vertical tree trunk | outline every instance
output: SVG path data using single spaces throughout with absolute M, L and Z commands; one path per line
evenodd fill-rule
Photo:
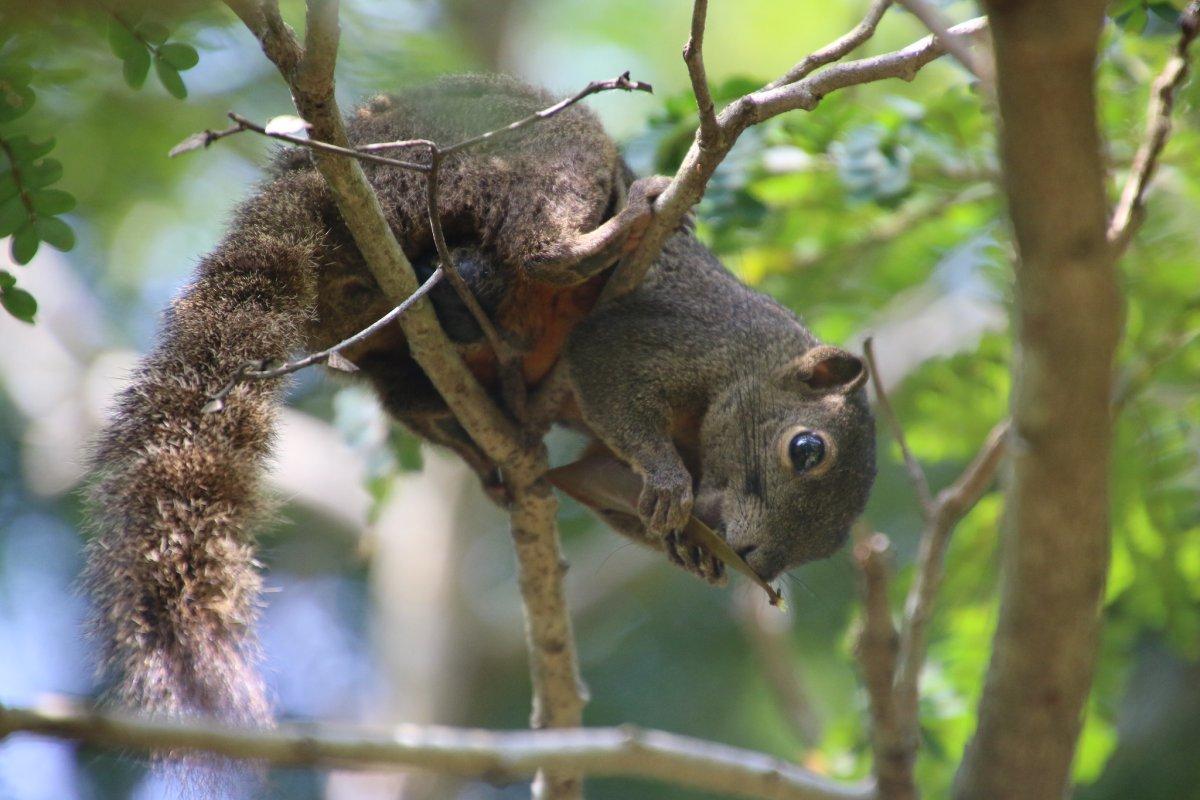
M 1112 253 L 1105 239 L 1106 200 L 1094 95 L 1094 73 L 1104 0 L 988 0 L 995 47 L 1005 188 L 1019 253 L 1015 292 L 1018 351 L 1014 368 L 1012 480 L 1005 517 L 1000 617 L 975 734 L 955 780 L 955 798 L 1062 798 L 1065 792 L 1095 662 L 1109 546 L 1108 479 L 1113 357 L 1122 321 Z

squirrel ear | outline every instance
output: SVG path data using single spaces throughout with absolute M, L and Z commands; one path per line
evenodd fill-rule
M 776 380 L 786 386 L 793 386 L 798 382 L 805 389 L 819 393 L 835 393 L 848 394 L 860 388 L 865 382 L 868 375 L 864 361 L 848 351 L 829 345 L 817 345 L 776 372 Z

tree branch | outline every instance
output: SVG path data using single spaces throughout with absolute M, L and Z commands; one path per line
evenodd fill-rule
M 934 504 L 934 512 L 920 539 L 915 577 L 908 594 L 900 640 L 895 683 L 897 711 L 902 723 L 911 730 L 915 742 L 919 724 L 918 715 L 919 677 L 926 658 L 929 626 L 944 573 L 945 558 L 951 536 L 957 524 L 976 504 L 991 484 L 1004 456 L 1010 423 L 1006 418 L 993 428 L 981 450 L 953 484 L 939 493 Z
M 554 513 L 556 501 L 542 478 L 546 468 L 545 450 L 538 441 L 529 442 L 487 395 L 444 334 L 430 304 L 421 300 L 399 319 L 411 353 L 471 438 L 501 469 L 513 501 L 512 532 L 517 545 L 535 699 L 535 722 L 558 726 L 579 726 L 585 701 L 578 676 L 576 652 L 562 587 L 561 557 Z M 334 96 L 333 75 L 338 37 L 336 0 L 309 0 L 305 49 L 299 47 L 292 32 L 280 23 L 274 1 L 230 0 L 230 4 L 256 35 L 289 84 L 299 115 L 312 126 L 312 138 L 349 150 L 344 124 Z M 329 186 L 343 220 L 386 297 L 396 304 L 417 290 L 416 275 L 395 238 L 357 158 L 315 150 L 315 165 Z M 577 775 L 548 773 L 534 782 L 539 797 L 567 800 L 581 796 Z
M 125 715 L 94 713 L 58 705 L 54 708 L 0 708 L 0 739 L 17 731 L 80 741 L 94 746 L 152 753 L 164 750 L 200 752 L 282 766 L 315 766 L 361 769 L 384 767 L 429 769 L 500 784 L 528 777 L 540 769 L 562 773 L 643 778 L 740 797 L 776 800 L 870 800 L 874 795 L 869 785 L 842 785 L 768 755 L 683 736 L 634 727 L 502 732 L 407 725 L 376 732 L 287 725 L 273 730 L 248 730 L 202 724 L 144 720 Z
M 1015 270 L 1014 315 L 1019 357 L 1014 363 L 1012 482 L 1006 491 L 999 617 L 976 729 L 955 778 L 954 797 L 1041 800 L 1064 797 L 1096 661 L 1109 548 L 1109 465 L 1112 430 L 1113 361 L 1121 326 L 1121 298 L 1106 230 L 1107 206 L 1095 94 L 1095 66 L 1105 7 L 1104 0 L 984 0 L 993 30 L 1005 189 L 1019 255 Z
M 976 57 L 962 38 L 951 30 L 942 12 L 925 0 L 896 0 L 899 4 L 920 20 L 933 34 L 935 39 L 969 72 L 977 78 L 985 88 L 986 93 L 991 95 L 994 89 L 992 71 L 984 61 Z
M 719 144 L 721 132 L 716 119 L 714 104 L 706 73 L 703 56 L 703 44 L 708 4 L 707 0 L 694 0 L 690 36 L 683 50 L 683 56 L 689 75 L 699 114 L 699 127 L 696 140 L 698 148 L 705 149 Z
M 201 410 L 205 413 L 214 413 L 222 410 L 226 399 L 238 383 L 251 380 L 266 380 L 282 377 L 320 363 L 329 363 L 332 367 L 336 358 L 344 350 L 364 341 L 396 320 L 437 285 L 443 276 L 443 270 L 439 266 L 418 289 L 403 302 L 367 327 L 331 347 L 270 368 L 261 362 L 251 362 L 240 368 L 230 380 Z
M 785 75 L 766 85 L 764 89 L 775 89 L 793 83 L 806 77 L 820 67 L 839 60 L 871 38 L 885 13 L 892 4 L 892 0 L 874 0 L 863 20 L 852 30 L 833 42 L 807 56 L 790 69 Z
M 910 480 L 923 506 L 925 524 L 920 540 L 915 576 L 909 592 L 886 699 L 873 700 L 872 728 L 877 760 L 884 760 L 876 767 L 882 798 L 914 798 L 912 773 L 920 740 L 918 697 L 920 672 L 926 660 L 928 629 L 944 574 L 945 557 L 951 536 L 959 521 L 973 508 L 991 484 L 1003 458 L 1010 424 L 1006 419 L 995 426 L 980 451 L 954 483 L 932 498 L 925 473 L 908 447 L 903 429 L 880 380 L 872 339 L 864 341 L 864 351 L 875 386 L 877 402 L 901 448 Z M 868 616 L 871 602 L 885 602 L 871 596 L 871 584 L 886 581 L 886 571 L 868 559 L 869 551 L 858 558 L 867 586 Z M 882 676 L 876 675 L 876 683 L 882 683 Z
M 875 389 L 877 404 L 888 422 L 889 427 L 901 451 L 908 476 L 920 503 L 923 516 L 927 523 L 933 520 L 937 511 L 925 472 L 908 445 L 906 436 L 883 385 L 874 352 L 873 339 L 869 337 L 863 343 L 864 353 Z
M 864 615 L 855 648 L 868 698 L 871 741 L 879 796 L 884 800 L 915 800 L 916 794 L 910 754 L 915 752 L 915 743 L 907 741 L 916 734 L 900 724 L 893 690 L 898 642 L 898 636 L 892 617 L 887 594 L 890 570 L 887 554 L 891 544 L 884 534 L 871 532 L 863 522 L 856 525 L 856 542 L 853 549 L 853 557 L 858 568 Z
M 1180 34 L 1173 54 L 1153 83 L 1145 136 L 1137 152 L 1117 204 L 1112 214 L 1107 232 L 1107 239 L 1119 255 L 1127 248 L 1142 220 L 1146 192 L 1155 174 L 1160 158 L 1172 131 L 1172 113 L 1178 91 L 1186 81 L 1189 71 L 1189 48 L 1200 33 L 1200 0 L 1193 0 L 1180 15 Z
M 701 148 L 698 134 L 672 181 L 656 201 L 654 217 L 635 252 L 620 263 L 602 292 L 601 302 L 609 302 L 636 287 L 657 257 L 665 241 L 679 226 L 688 212 L 700 199 L 710 178 L 746 128 L 791 110 L 812 110 L 823 97 L 836 90 L 889 78 L 911 79 L 919 69 L 945 52 L 943 46 L 931 36 L 893 53 L 837 64 L 799 80 L 785 82 L 787 76 L 733 102 L 717 115 L 718 141 Z M 986 29 L 985 19 L 980 18 L 957 25 L 950 31 L 959 37 L 975 37 Z M 849 48 L 844 37 L 819 53 L 835 52 L 841 47 Z M 850 41 L 864 41 L 875 26 L 864 23 L 866 33 L 859 39 L 850 36 Z M 883 13 L 876 5 L 870 13 Z M 801 71 L 802 62 L 793 71 Z

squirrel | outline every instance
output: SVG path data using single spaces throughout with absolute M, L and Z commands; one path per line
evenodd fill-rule
M 562 361 L 569 389 L 553 420 L 585 432 L 596 449 L 617 457 L 643 479 L 636 513 L 599 512 L 616 530 L 667 553 L 672 561 L 709 581 L 720 582 L 724 566 L 678 535 L 692 512 L 720 534 L 764 579 L 837 550 L 866 501 L 874 476 L 874 423 L 865 395 L 866 368 L 857 356 L 817 340 L 789 310 L 738 281 L 685 226 L 673 233 L 641 285 L 617 300 L 597 305 L 611 268 L 635 247 L 667 179 L 635 179 L 593 113 L 576 105 L 515 135 L 454 154 L 442 164 L 438 210 L 458 269 L 496 328 L 519 351 L 521 378 L 534 388 Z M 156 348 L 142 361 L 95 450 L 88 502 L 92 530 L 84 579 L 96 606 L 95 627 L 118 702 L 162 715 L 208 715 L 247 725 L 270 720 L 252 632 L 261 585 L 251 531 L 265 509 L 259 486 L 282 388 L 281 380 L 241 382 L 217 414 L 200 411 L 245 363 L 284 359 L 297 349 L 325 349 L 362 329 L 390 310 L 305 149 L 278 154 L 269 178 L 236 212 L 220 245 L 201 260 L 194 280 L 170 306 Z M 548 94 L 506 77 L 464 75 L 370 100 L 348 117 L 351 144 L 419 138 L 449 143 L 506 125 L 552 103 Z M 387 413 L 420 436 L 453 449 L 489 483 L 496 469 L 457 423 L 410 353 L 400 326 L 393 324 L 343 354 L 375 388 Z M 398 241 L 422 279 L 439 264 L 428 225 L 424 175 L 387 165 L 362 164 Z M 444 281 L 429 294 L 440 321 L 472 372 L 499 398 L 498 364 L 476 321 Z

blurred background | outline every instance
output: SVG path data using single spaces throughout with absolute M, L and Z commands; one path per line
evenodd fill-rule
M 0 496 L 0 703 L 98 694 L 77 581 L 83 539 L 79 495 L 88 446 L 139 354 L 150 347 L 162 311 L 258 176 L 271 146 L 246 134 L 172 160 L 166 151 L 193 132 L 223 126 L 231 109 L 260 121 L 292 110 L 286 90 L 249 35 L 220 4 L 0 3 L 0 143 L 0 228 L 12 193 L 3 182 L 15 158 L 49 183 L 42 213 L 66 224 L 18 235 L 0 250 Z M 907 84 L 896 80 L 854 89 L 747 133 L 715 178 L 698 214 L 698 232 L 740 276 L 799 312 L 822 338 L 855 348 L 873 334 L 885 382 L 936 490 L 955 477 L 1008 407 L 1012 246 L 999 202 L 993 121 L 962 69 L 943 60 Z M 507 523 L 458 464 L 391 427 L 368 392 L 310 370 L 291 390 L 269 486 L 281 507 L 260 538 L 269 594 L 261 626 L 266 671 L 282 719 L 355 723 L 423 722 L 511 729 L 528 725 L 530 691 Z M 1075 766 L 1080 799 L 1200 797 L 1200 261 L 1200 85 L 1184 89 L 1145 227 L 1120 267 L 1128 302 L 1113 493 L 1114 545 L 1102 659 Z M 571 570 L 567 578 L 592 726 L 632 722 L 766 751 L 840 778 L 867 774 L 864 703 L 850 648 L 858 612 L 854 569 L 846 552 L 788 576 L 789 612 L 762 607 L 759 591 L 738 579 L 715 590 L 604 529 L 567 500 L 560 518 Z M 625 70 L 655 85 L 655 95 L 610 93 L 590 99 L 640 175 L 675 170 L 696 123 L 681 57 L 691 3 L 563 0 L 345 0 L 338 78 L 342 104 L 447 71 L 506 70 L 564 95 Z M 985 497 L 955 533 L 925 681 L 919 778 L 929 797 L 943 796 L 970 731 L 995 619 L 1000 488 Z M 867 5 L 860 0 L 712 3 L 706 59 L 719 98 L 730 98 L 768 80 L 856 23 Z M 1116 186 L 1140 139 L 1150 81 L 1174 45 L 1175 2 L 1113 2 L 1100 71 L 1101 112 Z M 71 744 L 17 735 L 0 744 L 0 800 L 170 797 L 175 789 L 139 762 Z M 230 788 L 230 797 L 499 799 L 527 796 L 527 785 L 500 787 L 428 776 L 274 770 L 264 784 Z M 894 542 L 896 609 L 909 582 L 921 517 L 894 444 L 881 425 L 880 476 L 867 519 Z M 589 780 L 589 798 L 700 798 L 703 794 L 632 781 Z M 896 49 L 924 35 L 914 18 L 892 9 L 864 53 Z M 577 442 L 557 434 L 551 444 L 556 462 L 570 460 Z M 979 13 L 973 2 L 940 3 L 957 20 Z M 285 15 L 300 27 L 303 6 L 286 2 Z

